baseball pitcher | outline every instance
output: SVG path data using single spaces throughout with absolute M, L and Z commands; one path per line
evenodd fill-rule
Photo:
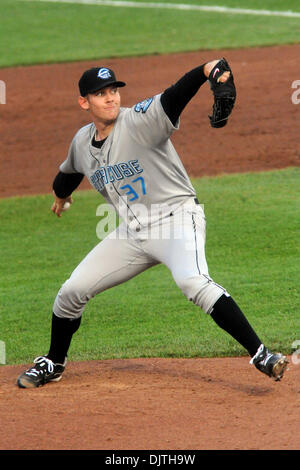
M 85 176 L 96 190 L 114 207 L 121 219 L 119 226 L 91 250 L 62 285 L 54 301 L 50 347 L 48 354 L 36 358 L 33 365 L 19 376 L 17 383 L 20 388 L 38 387 L 52 381 L 59 381 L 66 367 L 68 350 L 74 333 L 78 330 L 84 309 L 88 301 L 105 290 L 125 282 L 152 266 L 162 263 L 169 269 L 176 284 L 186 297 L 211 317 L 216 324 L 227 332 L 247 350 L 251 358 L 250 363 L 255 365 L 257 369 L 278 381 L 282 378 L 288 361 L 282 354 L 270 352 L 259 338 L 236 303 L 227 291 L 210 277 L 205 255 L 205 215 L 189 177 L 171 141 L 172 134 L 179 129 L 181 113 L 203 84 L 208 81 L 214 98 L 212 113 L 208 120 L 214 129 L 226 126 L 236 100 L 236 90 L 232 71 L 226 59 L 222 58 L 197 66 L 164 91 L 142 101 L 129 108 L 121 107 L 120 89 L 125 86 L 124 82 L 117 80 L 113 71 L 105 67 L 94 67 L 84 72 L 79 81 L 79 106 L 91 116 L 91 122 L 78 131 L 71 142 L 67 156 L 53 182 L 54 200 L 52 210 L 59 218 L 63 213 L 66 202 L 72 204 L 72 194 Z

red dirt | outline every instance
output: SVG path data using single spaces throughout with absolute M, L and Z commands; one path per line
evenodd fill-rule
M 208 119 L 212 106 L 212 95 L 206 83 L 184 111 L 181 121 L 181 130 L 175 133 L 173 140 L 191 177 L 223 173 L 268 170 L 300 165 L 299 115 L 300 107 L 292 103 L 291 96 L 295 89 L 291 88 L 292 83 L 299 78 L 299 45 L 285 47 L 259 48 L 241 50 L 176 54 L 166 57 L 158 56 L 102 61 L 103 66 L 111 66 L 116 72 L 118 77 L 125 80 L 128 86 L 122 89 L 122 102 L 124 106 L 130 106 L 143 99 L 161 91 L 175 81 L 188 70 L 210 59 L 224 55 L 230 62 L 235 75 L 237 94 L 236 106 L 227 127 L 215 130 L 210 127 Z M 7 83 L 7 105 L 1 105 L 0 126 L 1 130 L 0 151 L 1 161 L 0 184 L 0 197 L 49 192 L 59 164 L 64 160 L 71 139 L 79 127 L 89 122 L 88 117 L 77 105 L 77 83 L 82 71 L 96 63 L 92 61 L 57 65 L 12 68 L 0 70 L 0 79 Z M 86 180 L 80 188 L 91 188 Z
M 40 449 L 47 450 L 103 449 L 134 450 L 236 449 L 285 450 L 299 449 L 300 367 L 292 362 L 282 382 L 276 383 L 248 365 L 248 358 L 196 359 L 143 359 L 99 361 L 76 363 L 70 362 L 61 382 L 33 390 L 21 390 L 16 387 L 16 378 L 25 366 L 1 366 L 0 371 L 0 448 L 4 450 Z M 128 85 L 122 92 L 123 106 L 129 106 L 162 90 L 174 82 L 186 71 L 210 59 L 225 56 L 232 66 L 235 76 L 238 96 L 236 106 L 228 125 L 222 129 L 211 129 L 207 118 L 212 106 L 211 92 L 204 86 L 183 113 L 180 132 L 175 133 L 173 140 L 190 175 L 200 176 L 224 173 L 279 169 L 300 164 L 300 143 L 298 127 L 300 107 L 292 103 L 292 83 L 299 78 L 299 45 L 293 46 L 212 52 L 205 52 L 101 61 L 101 65 L 111 66 Z M 7 104 L 0 106 L 1 142 L 0 197 L 50 192 L 53 178 L 68 149 L 69 142 L 78 128 L 89 121 L 77 105 L 77 81 L 83 70 L 97 62 L 88 62 L 0 69 L 0 79 L 7 83 Z M 80 188 L 90 188 L 85 180 Z
M 275 382 L 260 373 L 248 364 L 249 360 L 245 358 L 148 359 L 114 360 L 70 363 L 60 383 L 52 383 L 38 389 L 22 390 L 15 386 L 16 377 L 23 371 L 23 366 L 7 366 L 0 368 L 0 410 L 1 418 L 0 437 L 1 449 L 25 449 L 102 450 L 113 449 L 124 450 L 133 449 L 140 450 L 237 449 L 241 450 L 260 449 L 299 449 L 300 367 L 292 363 L 282 382 Z

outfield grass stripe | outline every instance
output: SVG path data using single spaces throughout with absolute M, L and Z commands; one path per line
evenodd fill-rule
M 204 5 L 208 4 L 209 11 L 191 11 L 205 7 L 195 4 L 203 2 L 199 0 L 169 0 L 165 3 L 160 0 L 156 1 L 118 0 L 87 0 L 83 3 L 76 0 L 53 1 L 29 0 L 18 1 L 0 0 L 2 16 L 6 19 L 1 23 L 0 40 L 0 67 L 22 66 L 45 63 L 61 63 L 117 57 L 130 57 L 207 50 L 232 49 L 251 47 L 263 47 L 287 44 L 297 44 L 299 40 L 299 23 L 300 7 L 296 0 L 287 5 L 278 0 L 252 0 L 251 9 L 260 13 L 266 11 L 273 12 L 283 10 L 279 15 L 285 15 L 288 9 L 292 10 L 290 17 L 241 14 L 237 15 L 214 12 L 211 8 L 222 8 L 214 6 L 221 0 L 203 0 Z M 224 8 L 249 8 L 249 0 L 222 0 Z M 114 41 L 110 41 L 112 30 L 114 35 Z
M 209 12 L 231 14 L 256 15 L 259 16 L 274 16 L 283 17 L 300 18 L 300 13 L 291 11 L 256 10 L 252 9 L 234 8 L 218 6 L 193 5 L 189 4 L 158 3 L 148 2 L 120 1 L 116 0 L 21 0 L 24 1 L 31 1 L 51 3 L 66 3 L 77 4 L 92 5 L 131 8 L 155 8 L 189 11 L 194 11 Z

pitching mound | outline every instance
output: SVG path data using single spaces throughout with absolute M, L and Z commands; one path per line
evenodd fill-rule
M 15 384 L 17 376 L 23 371 L 23 366 L 6 366 L 0 368 L 0 410 L 1 416 L 0 441 L 2 449 L 49 450 L 105 450 L 110 449 L 135 450 L 241 449 L 299 449 L 299 418 L 300 392 L 299 386 L 300 368 L 290 362 L 289 369 L 281 382 L 275 382 L 249 365 L 249 358 L 231 358 L 211 359 L 192 359 L 149 359 L 113 360 L 70 363 L 59 383 L 51 383 L 37 389 L 19 389 Z

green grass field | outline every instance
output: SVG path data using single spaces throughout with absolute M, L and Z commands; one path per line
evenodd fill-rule
M 261 337 L 270 347 L 289 353 L 292 342 L 299 339 L 300 276 L 299 219 L 299 169 L 290 168 L 283 171 L 204 178 L 193 181 L 207 216 L 207 257 L 212 277 L 227 288 L 240 305 Z M 299 41 L 300 18 L 226 14 L 165 9 L 121 8 L 98 6 L 0 0 L 0 67 L 112 57 L 211 49 L 295 43 Z M 94 191 L 78 191 L 71 211 L 58 220 L 50 211 L 51 195 L 0 200 L 1 223 L 0 340 L 6 343 L 7 364 L 30 362 L 37 355 L 48 352 L 52 303 L 61 284 L 87 252 L 98 242 L 96 235 L 96 209 L 101 200 Z M 180 293 L 165 266 L 157 266 L 125 284 L 103 293 L 88 304 L 79 332 L 74 337 L 70 351 L 70 360 L 155 356 L 213 356 L 240 355 L 246 352 Z M 258 0 L 174 0 L 173 4 L 180 3 L 300 12 L 299 1 Z
M 300 193 L 299 183 L 300 169 L 291 169 L 262 173 L 226 176 L 194 180 L 199 198 L 204 203 L 207 219 L 207 257 L 213 278 L 226 287 L 238 302 L 257 331 L 270 347 L 289 353 L 292 344 L 299 336 L 300 280 L 299 215 Z M 48 351 L 52 303 L 61 284 L 87 252 L 99 241 L 96 236 L 97 217 L 96 210 L 102 200 L 96 191 L 77 191 L 73 208 L 60 219 L 50 213 L 51 195 L 0 200 L 1 224 L 1 273 L 5 273 L 1 282 L 0 299 L 0 339 L 6 343 L 8 364 L 30 362 L 34 356 Z M 246 354 L 244 350 L 228 335 L 218 328 L 210 318 L 185 298 L 175 284 L 168 270 L 163 266 L 157 266 L 122 285 L 107 291 L 93 299 L 86 308 L 80 330 L 73 340 L 69 355 L 72 360 L 162 356 L 166 357 L 221 356 Z
M 6 0 L 0 0 L 1 17 L 0 22 L 0 67 L 4 67 L 23 64 L 45 63 L 138 55 L 207 49 L 230 48 L 293 43 L 299 42 L 300 18 L 292 18 L 226 14 L 192 11 L 181 11 L 169 9 L 119 8 L 105 6 Z M 178 1 L 172 3 L 182 3 L 204 5 L 217 5 L 243 8 L 300 11 L 299 1 L 234 1 L 222 0 L 198 1 L 194 0 Z

